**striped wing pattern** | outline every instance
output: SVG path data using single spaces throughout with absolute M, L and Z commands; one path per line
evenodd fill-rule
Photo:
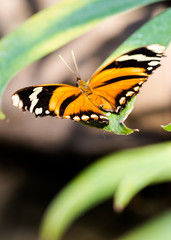
M 21 89 L 14 93 L 12 97 L 13 105 L 25 111 L 27 110 L 33 113 L 37 116 L 55 116 L 62 118 L 71 119 L 75 121 L 88 122 L 93 122 L 102 123 L 108 126 L 109 121 L 104 112 L 112 112 L 119 113 L 131 99 L 134 96 L 138 93 L 140 88 L 154 70 L 160 66 L 160 60 L 164 53 L 164 46 L 157 44 L 139 48 L 126 53 L 116 58 L 116 59 L 100 69 L 93 75 L 88 84 L 83 83 L 83 87 L 80 86 L 76 87 L 65 84 L 59 84 L 39 85 Z
M 90 80 L 89 85 L 93 89 L 93 93 L 100 96 L 106 100 L 111 103 L 111 109 L 108 108 L 108 106 L 103 105 L 102 108 L 103 111 L 109 111 L 119 113 L 123 109 L 124 109 L 126 105 L 131 99 L 134 96 L 138 93 L 140 88 L 154 70 L 160 66 L 161 57 L 163 56 L 164 52 L 164 46 L 157 44 L 153 44 L 155 45 L 151 45 L 133 50 L 118 57 L 113 61 L 104 67 L 98 70 L 93 76 Z
M 13 94 L 12 99 L 14 105 L 25 111 L 27 110 L 33 113 L 37 116 L 55 116 L 60 118 L 71 119 L 77 121 L 87 122 L 96 121 L 107 125 L 109 123 L 107 118 L 101 110 L 94 106 L 82 92 L 79 88 L 70 85 L 62 84 L 56 84 L 52 85 L 39 85 L 25 88 L 21 89 Z

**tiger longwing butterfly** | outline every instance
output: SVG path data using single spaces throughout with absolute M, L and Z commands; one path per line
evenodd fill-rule
M 49 84 L 26 87 L 15 92 L 12 96 L 13 105 L 25 111 L 27 110 L 39 117 L 47 116 L 55 116 L 60 118 L 71 119 L 78 122 L 91 123 L 101 123 L 104 125 L 109 125 L 109 120 L 105 113 L 110 112 L 119 114 L 126 106 L 129 101 L 138 93 L 140 88 L 154 70 L 160 66 L 161 57 L 163 56 L 165 47 L 158 44 L 154 44 L 135 49 L 124 54 L 118 57 L 97 71 L 91 78 L 88 83 L 84 82 L 80 77 L 77 77 L 77 87 L 65 84 Z

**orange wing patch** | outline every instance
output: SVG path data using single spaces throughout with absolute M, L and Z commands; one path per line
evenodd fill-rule
M 70 117 L 70 118 L 76 121 L 81 121 L 85 122 L 96 121 L 108 124 L 108 119 L 100 109 L 94 106 L 84 94 L 80 94 L 79 96 L 68 105 L 67 106 L 64 112 L 63 118 L 68 118 L 69 115 Z

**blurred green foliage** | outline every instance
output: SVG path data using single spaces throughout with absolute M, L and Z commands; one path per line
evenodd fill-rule
M 87 169 L 78 176 L 61 191 L 48 208 L 43 220 L 41 228 L 41 238 L 44 240 L 50 240 L 59 239 L 72 222 L 84 212 L 88 209 L 114 195 L 115 199 L 114 207 L 118 210 L 123 209 L 140 190 L 149 185 L 163 182 L 171 180 L 171 142 L 151 146 L 123 151 L 116 154 L 112 154 L 101 159 Z M 68 42 L 93 28 L 104 19 L 115 14 L 151 3 L 158 2 L 157 0 L 109 0 L 105 1 L 101 0 L 74 0 L 70 1 L 64 1 L 48 9 L 43 10 L 31 18 L 20 27 L 0 41 L 0 68 L 1 72 L 0 81 L 0 99 L 4 89 L 8 82 L 16 73 L 29 64 L 62 46 Z M 161 14 L 151 20 L 139 29 L 122 44 L 107 60 L 108 61 L 115 56 L 134 48 L 154 43 L 158 43 L 167 47 L 171 40 L 171 9 L 169 8 Z M 142 227 L 134 232 L 124 236 L 121 240 L 136 239 L 160 239 L 154 236 L 163 236 L 165 232 L 170 237 L 169 220 L 170 222 L 170 211 L 156 220 L 147 223 L 145 227 Z M 123 133 L 127 128 L 123 125 L 123 121 L 133 107 L 133 100 L 120 118 L 116 119 L 114 115 L 109 116 L 111 124 L 106 130 L 115 132 L 119 134 Z M 164 128 L 170 132 L 170 124 Z M 3 118 L 2 111 L 0 117 Z M 127 131 L 133 132 L 129 128 Z M 161 239 L 171 239 L 166 237 Z M 118 128 L 115 127 L 118 123 Z M 163 231 L 163 225 L 165 230 Z

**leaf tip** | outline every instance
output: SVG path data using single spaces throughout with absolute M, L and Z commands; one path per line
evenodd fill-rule
M 163 130 L 169 131 L 167 132 L 171 132 L 171 123 L 167 125 L 162 125 L 160 126 L 164 129 Z
M 122 212 L 124 208 L 122 206 L 115 203 L 113 205 L 113 210 L 118 213 L 121 213 Z
M 6 117 L 4 113 L 0 110 L 0 120 L 6 120 Z

